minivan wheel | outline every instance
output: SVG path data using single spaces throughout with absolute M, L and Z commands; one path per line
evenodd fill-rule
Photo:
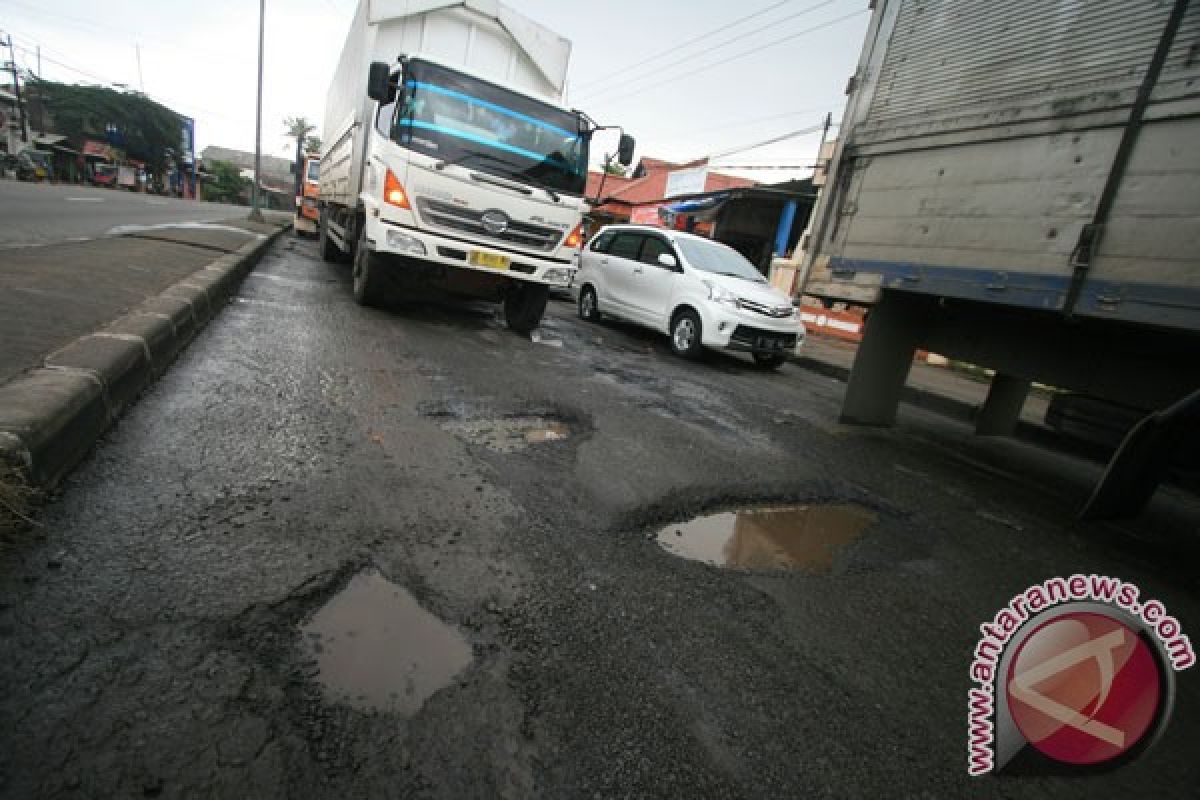
M 763 369 L 776 369 L 783 365 L 786 360 L 786 356 L 781 354 L 776 354 L 754 353 L 753 358 L 756 365 Z
M 594 290 L 591 286 L 586 286 L 581 290 L 578 305 L 578 312 L 581 319 L 592 322 L 597 321 L 600 315 L 599 314 L 596 294 Z
M 703 350 L 701 321 L 696 312 L 690 309 L 684 309 L 675 316 L 672 322 L 670 337 L 672 350 L 678 355 L 694 359 L 699 358 Z

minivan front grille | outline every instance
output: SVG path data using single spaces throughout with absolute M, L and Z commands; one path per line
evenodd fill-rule
M 465 208 L 453 204 L 426 198 L 418 198 L 416 202 L 419 213 L 424 221 L 436 227 L 473 234 L 485 238 L 545 252 L 553 250 L 566 235 L 565 231 L 509 219 L 507 230 L 501 233 L 493 233 L 487 230 L 482 222 L 483 212 Z
M 794 307 L 790 305 L 770 306 L 743 298 L 738 298 L 739 307 L 743 309 L 767 316 L 773 318 L 786 318 L 794 315 Z

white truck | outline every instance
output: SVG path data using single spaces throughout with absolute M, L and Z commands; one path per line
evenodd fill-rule
M 392 288 L 428 286 L 459 295 L 503 301 L 508 327 L 526 333 L 539 325 L 550 286 L 566 287 L 573 277 L 583 236 L 582 221 L 590 139 L 600 127 L 584 114 L 563 105 L 570 42 L 495 0 L 360 0 L 327 97 L 319 193 L 319 247 L 325 260 L 353 259 L 353 294 L 360 304 L 379 304 Z M 632 160 L 634 139 L 621 133 L 618 159 L 627 166 Z
M 982 435 L 1012 432 L 1032 380 L 1130 409 L 1172 433 L 1159 436 L 1163 451 L 1145 458 L 1136 487 L 1110 480 L 1140 470 L 1110 468 L 1108 511 L 1136 512 L 1165 461 L 1197 461 L 1200 372 L 1200 4 L 1186 0 L 1062 2 L 1058 0 L 878 0 L 850 90 L 838 145 L 810 229 L 804 293 L 828 304 L 846 302 L 872 307 L 841 410 L 845 422 L 889 425 L 917 347 L 996 370 L 976 426 Z

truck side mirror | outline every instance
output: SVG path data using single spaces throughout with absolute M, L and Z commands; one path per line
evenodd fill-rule
M 369 70 L 367 93 L 370 98 L 381 104 L 390 103 L 394 98 L 394 89 L 390 83 L 390 66 L 385 62 L 371 62 Z
M 622 133 L 619 143 L 618 152 L 618 162 L 624 166 L 628 166 L 632 164 L 635 147 L 635 140 L 632 136 Z

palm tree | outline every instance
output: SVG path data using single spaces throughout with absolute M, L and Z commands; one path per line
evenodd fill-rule
M 296 142 L 295 194 L 299 195 L 301 191 L 301 185 L 303 166 L 303 151 L 305 140 L 312 131 L 316 130 L 316 126 L 309 123 L 305 116 L 286 118 L 284 122 L 287 138 L 294 138 Z

